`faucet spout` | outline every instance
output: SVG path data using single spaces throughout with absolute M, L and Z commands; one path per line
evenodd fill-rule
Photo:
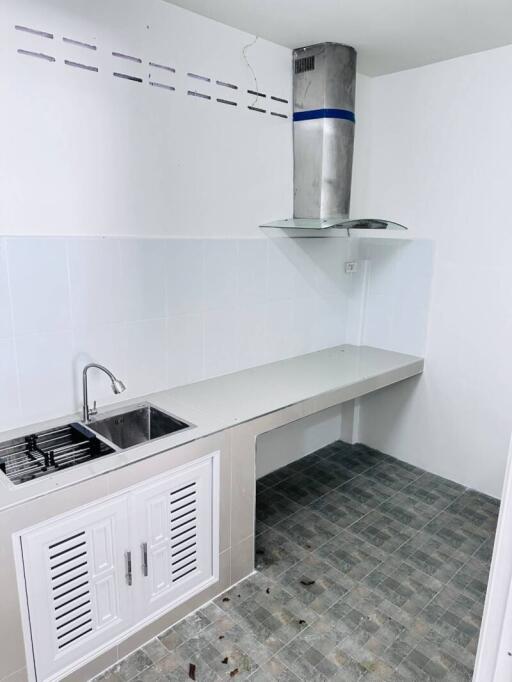
M 110 378 L 112 390 L 116 395 L 122 393 L 126 388 L 123 382 L 116 377 L 109 369 L 102 365 L 95 363 L 89 363 L 84 368 L 82 373 L 83 391 L 83 422 L 89 422 L 91 417 L 97 413 L 95 402 L 93 408 L 90 408 L 88 402 L 88 370 L 94 368 L 102 371 Z

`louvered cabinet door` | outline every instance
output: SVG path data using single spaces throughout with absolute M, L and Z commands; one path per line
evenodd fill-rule
M 61 680 L 63 670 L 111 641 L 130 625 L 130 589 L 126 577 L 125 552 L 129 549 L 127 496 L 99 504 L 23 533 L 21 540 L 29 617 L 37 680 Z
M 217 471 L 217 453 L 196 464 L 187 466 L 134 494 L 132 500 L 132 511 L 133 525 L 137 527 L 140 560 L 134 563 L 137 591 L 141 598 L 140 610 L 144 617 L 154 616 L 174 606 L 216 580 L 218 575 L 218 503 L 216 491 Z

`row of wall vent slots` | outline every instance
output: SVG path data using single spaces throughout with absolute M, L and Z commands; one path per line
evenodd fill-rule
M 228 81 L 213 79 L 207 76 L 187 71 L 186 77 L 190 80 L 190 86 L 187 90 L 187 95 L 200 99 L 213 101 L 234 107 L 240 104 L 227 93 L 239 91 L 239 86 Z M 252 99 L 251 103 L 246 106 L 248 110 L 264 114 L 268 113 L 272 116 L 285 119 L 289 118 L 288 114 L 273 110 L 272 104 L 288 104 L 290 100 L 251 89 L 245 91 Z M 52 64 L 57 61 L 55 57 L 45 52 L 17 48 L 18 55 L 33 57 Z M 55 40 L 55 34 L 21 25 L 15 25 L 14 30 L 26 33 L 48 40 Z M 195 82 L 199 83 L 212 84 L 225 89 L 226 95 L 217 97 L 197 89 L 193 86 Z M 63 36 L 62 41 L 67 44 L 95 53 L 98 49 L 94 44 Z M 65 65 L 85 71 L 99 73 L 99 67 L 80 61 L 68 59 L 64 59 Z M 151 70 L 147 80 L 147 85 L 166 91 L 172 92 L 176 90 L 174 85 L 152 77 Z M 134 64 L 144 65 L 143 59 L 122 52 L 112 51 L 111 55 L 115 59 Z M 128 73 L 121 69 L 112 71 L 113 77 L 137 83 L 144 83 L 144 79 L 140 76 Z M 148 67 L 160 73 L 173 75 L 177 72 L 174 67 L 148 60 Z

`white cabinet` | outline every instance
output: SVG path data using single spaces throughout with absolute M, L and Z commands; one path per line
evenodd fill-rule
M 20 533 L 20 554 L 23 565 L 25 594 L 22 599 L 26 615 L 27 652 L 33 652 L 33 680 L 57 680 L 171 608 L 218 580 L 218 452 L 196 462 L 146 482 L 119 495 L 72 512 Z
M 123 557 L 129 546 L 127 519 L 127 497 L 123 496 L 31 531 L 22 536 L 22 549 L 33 652 L 39 679 L 51 678 L 62 669 L 117 636 L 129 626 L 132 617 L 129 594 L 123 568 Z
M 211 522 L 213 504 L 211 478 L 211 468 L 204 463 L 189 467 L 172 477 L 145 486 L 133 495 L 132 514 L 132 528 L 136 530 L 140 570 L 136 577 L 141 584 L 138 612 L 141 618 L 152 614 L 185 599 L 189 593 L 197 591 L 197 586 L 213 575 L 214 568 L 211 549 L 214 529 Z

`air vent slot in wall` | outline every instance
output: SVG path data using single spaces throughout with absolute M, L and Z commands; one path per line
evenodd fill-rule
M 34 58 L 30 61 L 64 64 L 67 72 L 87 72 L 112 76 L 114 81 L 137 84 L 148 86 L 156 91 L 186 95 L 189 101 L 204 102 L 212 101 L 222 105 L 222 108 L 257 113 L 259 117 L 250 117 L 254 120 L 261 119 L 261 114 L 276 120 L 290 118 L 289 101 L 286 97 L 271 95 L 261 91 L 256 83 L 252 87 L 246 88 L 237 84 L 231 79 L 220 77 L 215 78 L 198 69 L 184 71 L 186 87 L 182 89 L 180 81 L 176 81 L 177 71 L 165 58 L 155 60 L 155 55 L 145 56 L 127 46 L 119 49 L 117 45 L 107 47 L 108 54 L 98 52 L 102 47 L 96 44 L 96 38 L 88 39 L 77 31 L 61 35 L 18 23 L 12 23 L 20 42 L 32 37 L 36 42 L 16 46 L 18 55 Z M 40 49 L 41 38 L 47 43 L 53 40 L 59 54 L 50 54 L 44 49 Z M 97 64 L 84 56 L 85 51 L 96 53 Z M 142 92 L 142 88 L 132 88 L 132 92 Z M 229 95 L 222 94 L 221 90 L 230 91 Z M 236 97 L 246 95 L 245 101 Z M 151 102 L 165 101 L 154 98 Z M 310 61 L 314 65 L 314 58 L 306 58 Z M 58 48 L 64 46 L 66 52 Z M 296 61 L 296 68 L 301 65 Z M 263 106 L 268 101 L 269 107 Z

